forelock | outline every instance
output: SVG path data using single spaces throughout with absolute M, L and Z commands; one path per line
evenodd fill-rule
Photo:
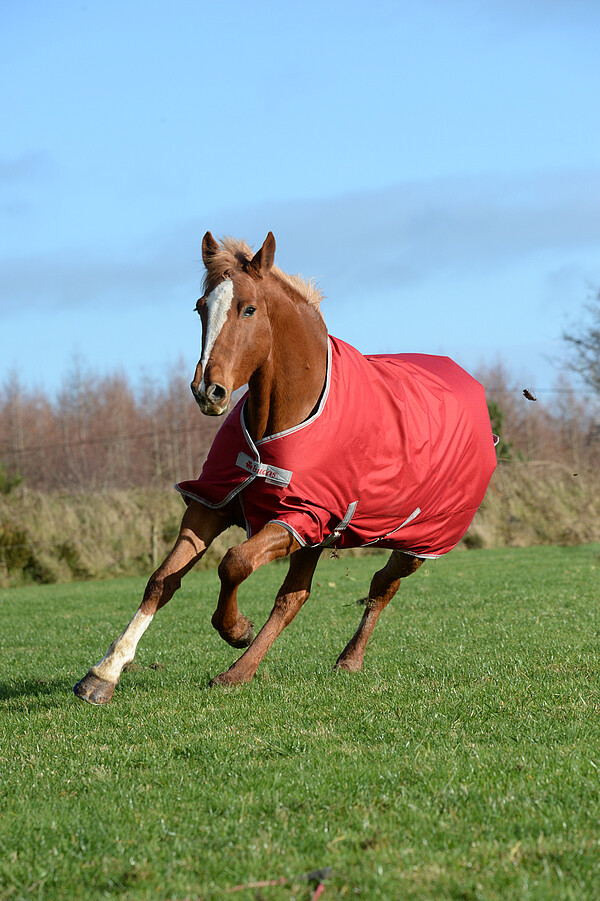
M 227 236 L 219 241 L 220 251 L 209 257 L 206 267 L 203 289 L 205 294 L 213 290 L 218 283 L 236 270 L 243 270 L 248 262 L 253 258 L 254 252 L 245 241 Z M 276 264 L 271 271 L 272 274 L 295 292 L 306 302 L 320 312 L 320 304 L 323 298 L 313 279 L 307 280 L 299 275 L 291 275 L 283 272 Z

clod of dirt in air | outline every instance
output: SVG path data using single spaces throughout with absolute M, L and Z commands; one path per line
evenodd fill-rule
M 523 396 L 530 401 L 537 401 L 537 398 L 533 392 L 526 388 L 524 388 L 523 391 Z

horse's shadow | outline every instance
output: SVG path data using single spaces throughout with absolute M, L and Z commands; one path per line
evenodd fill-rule
M 74 675 L 52 678 L 32 677 L 12 680 L 0 684 L 0 702 L 18 698 L 41 699 L 47 698 L 48 702 L 55 701 L 57 705 L 64 704 L 65 694 L 80 704 L 73 694 L 73 686 L 77 680 Z M 155 662 L 145 666 L 130 663 L 125 669 L 132 674 L 140 672 L 165 670 L 165 665 Z M 140 680 L 134 684 L 137 692 L 153 691 L 153 683 L 151 679 L 147 682 Z
M 15 680 L 10 682 L 0 683 L 0 701 L 21 698 L 39 698 L 62 697 L 66 691 L 71 692 L 72 688 L 72 678 L 65 677 L 51 679 L 33 678 Z

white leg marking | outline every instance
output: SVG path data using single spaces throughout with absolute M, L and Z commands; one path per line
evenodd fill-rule
M 201 360 L 202 372 L 202 379 L 200 389 L 201 394 L 205 394 L 206 386 L 204 380 L 204 372 L 216 341 L 224 325 L 233 300 L 233 283 L 231 279 L 226 279 L 216 286 L 206 299 L 207 319 L 204 349 Z
M 123 667 L 134 659 L 137 646 L 139 641 L 153 619 L 153 615 L 141 613 L 139 608 L 122 634 L 113 642 L 104 658 L 97 664 L 90 669 L 92 673 L 100 678 L 113 683 L 118 682 Z

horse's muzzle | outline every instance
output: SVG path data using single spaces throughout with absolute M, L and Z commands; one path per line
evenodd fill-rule
M 225 387 L 216 383 L 211 384 L 206 390 L 199 390 L 193 382 L 191 388 L 193 395 L 203 414 L 211 416 L 219 416 L 228 411 L 230 398 L 229 393 Z

